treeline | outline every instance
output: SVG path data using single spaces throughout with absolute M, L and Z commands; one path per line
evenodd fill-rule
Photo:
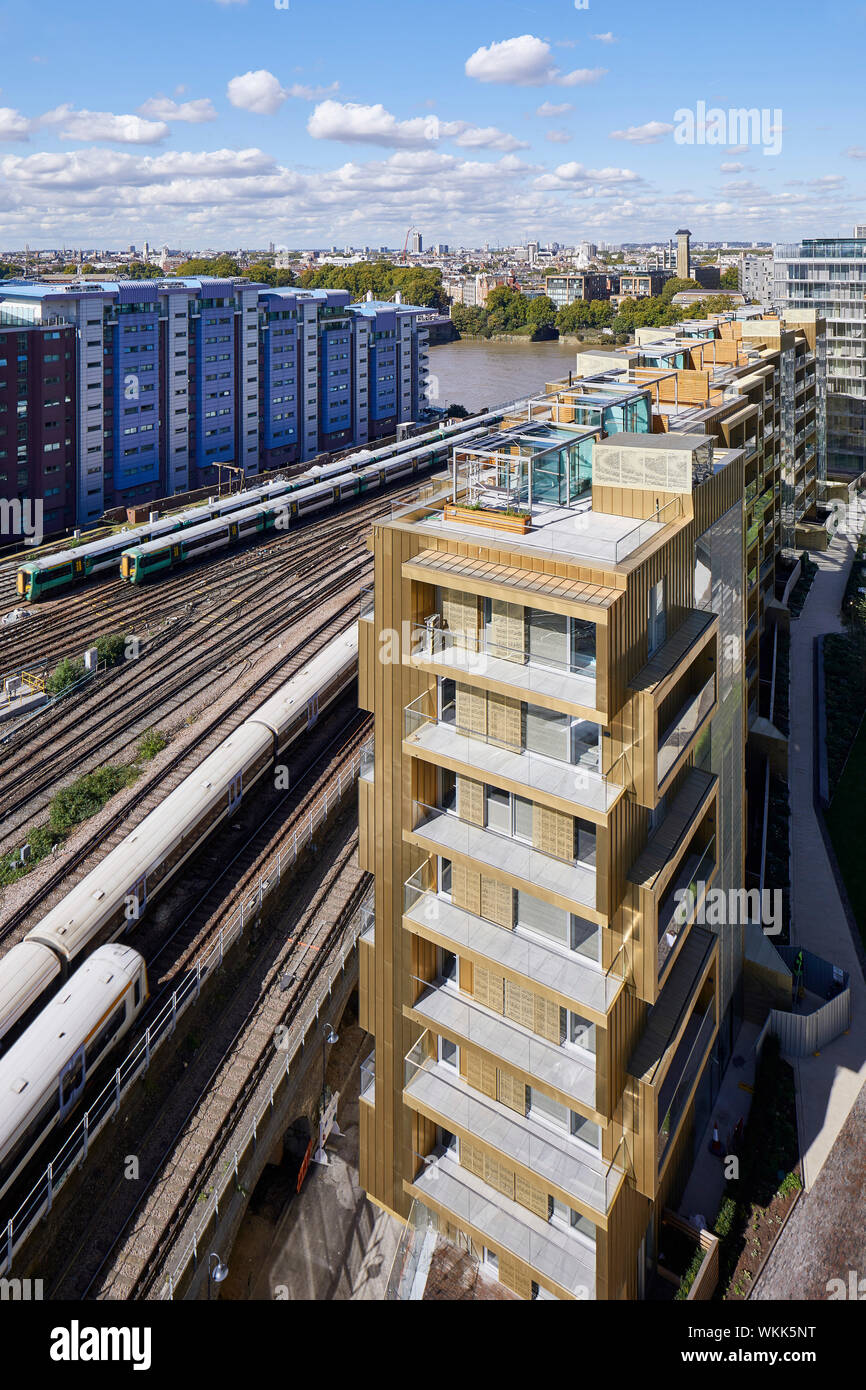
M 540 330 L 556 330 L 561 334 L 575 334 L 584 329 L 610 329 L 615 336 L 631 334 L 635 328 L 669 326 L 684 320 L 700 318 L 732 308 L 732 300 L 724 294 L 710 294 L 688 307 L 674 306 L 671 301 L 678 291 L 701 289 L 696 281 L 673 278 L 666 283 L 660 295 L 636 299 L 624 298 L 616 310 L 607 300 L 577 301 L 558 310 L 548 296 L 529 298 L 513 287 L 500 285 L 490 292 L 485 308 L 453 305 L 451 315 L 455 328 L 462 334 L 485 337 L 500 333 L 514 333 L 530 336 Z
M 330 265 L 307 269 L 297 275 L 290 269 L 276 269 L 269 262 L 259 261 L 242 270 L 234 258 L 227 256 L 213 258 L 194 258 L 180 265 L 174 273 L 178 277 L 214 276 L 220 278 L 241 277 L 274 287 L 325 288 L 348 290 L 352 301 L 362 300 L 370 290 L 376 299 L 387 300 L 400 290 L 404 302 L 439 309 L 444 303 L 441 271 L 393 264 L 386 261 L 358 263 L 344 266 Z

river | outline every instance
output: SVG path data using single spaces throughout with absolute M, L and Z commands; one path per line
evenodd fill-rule
M 532 343 L 498 341 L 479 339 L 463 339 L 451 343 L 432 346 L 429 355 L 429 396 L 432 404 L 441 407 L 459 403 L 472 412 L 486 406 L 490 408 L 540 390 L 546 381 L 563 376 L 575 368 L 576 352 L 574 345 L 565 346 L 556 341 Z

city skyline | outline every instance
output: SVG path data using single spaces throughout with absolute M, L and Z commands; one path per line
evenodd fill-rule
M 849 229 L 863 218 L 866 150 L 857 144 L 858 33 L 866 24 L 863 8 L 847 3 L 831 12 L 803 11 L 794 27 L 780 5 L 728 7 L 724 17 L 690 15 L 688 27 L 665 15 L 649 30 L 637 5 L 479 3 L 469 12 L 447 0 L 432 14 L 407 10 L 396 19 L 384 4 L 360 12 L 339 0 L 323 29 L 321 12 L 304 0 L 279 8 L 270 0 L 189 0 L 180 7 L 156 0 L 146 22 L 98 2 L 85 36 L 70 11 L 50 0 L 38 41 L 23 12 L 0 10 L 0 36 L 8 59 L 0 90 L 0 242 L 8 246 L 115 245 L 149 239 L 157 245 L 401 245 L 408 225 L 421 229 L 425 243 L 477 246 L 489 241 L 640 241 L 665 237 L 681 220 L 700 239 L 788 240 Z M 807 85 L 792 80 L 803 55 L 833 45 L 834 69 L 813 72 Z M 134 43 L 135 64 L 120 60 Z

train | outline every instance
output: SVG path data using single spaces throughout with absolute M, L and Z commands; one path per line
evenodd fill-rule
M 371 465 L 303 487 L 284 498 L 276 498 L 233 514 L 227 518 L 214 519 L 179 535 L 165 537 L 125 550 L 120 557 L 120 574 L 123 579 L 135 585 L 142 585 L 159 573 L 183 567 L 211 552 L 229 547 L 271 530 L 288 530 L 307 517 L 355 496 L 364 495 L 412 474 L 412 455 L 405 454 L 385 463 Z
M 314 464 L 303 473 L 289 479 L 279 478 L 222 499 L 215 498 L 203 505 L 124 530 L 95 541 L 83 541 L 75 546 L 22 564 L 17 571 L 17 596 L 30 603 L 68 588 L 79 582 L 115 569 L 125 551 L 245 510 L 249 507 L 271 502 L 343 475 L 383 466 L 387 480 L 406 477 L 423 469 L 448 463 L 451 448 L 486 432 L 480 427 L 452 426 L 376 450 L 362 448 L 340 459 L 322 465 Z
M 90 952 L 131 932 L 153 899 L 157 897 L 218 823 L 233 816 L 250 790 L 265 776 L 351 683 L 357 669 L 358 629 L 356 622 L 331 641 L 258 708 L 210 754 L 9 951 L 0 960 L 0 1049 L 18 1045 L 14 1041 L 40 1014 L 52 993 L 65 985 L 72 971 Z
M 122 530 L 110 536 L 76 546 L 24 564 L 17 570 L 17 592 L 19 597 L 34 602 L 58 589 L 66 588 L 82 579 L 116 569 L 122 554 L 129 547 L 198 526 L 210 520 L 232 514 L 261 502 L 285 496 L 303 486 L 305 479 L 318 481 L 346 469 L 340 464 L 330 464 L 310 470 L 309 475 L 293 479 L 277 479 L 260 488 L 249 489 L 222 499 L 212 499 L 206 504 Z
M 143 957 L 129 945 L 105 944 L 90 955 L 22 1036 L 0 1059 L 0 1198 L 4 1195 L 47 1136 L 80 1103 L 88 1075 L 92 1074 L 115 1045 L 128 1033 L 148 1000 L 147 970 Z

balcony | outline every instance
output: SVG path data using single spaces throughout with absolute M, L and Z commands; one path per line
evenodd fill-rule
M 662 1160 L 675 1138 L 716 1029 L 717 983 L 719 952 L 719 938 L 705 926 L 692 925 L 658 998 L 647 1014 L 643 1032 L 626 1068 L 637 1081 L 643 1104 L 652 1107 L 659 1120 L 654 1130 L 657 1142 L 639 1153 L 635 1149 L 636 1179 L 640 1191 L 654 1195 Z
M 676 1133 L 716 1031 L 715 1003 L 711 1002 L 702 1014 L 696 1012 L 690 1019 L 660 1092 L 658 1108 L 659 1119 L 657 1154 L 660 1168 L 672 1138 Z
M 422 990 L 419 998 L 408 1009 L 411 1016 L 437 1034 L 444 1033 L 460 1044 L 467 1044 L 485 1053 L 494 1062 L 534 1080 L 557 1093 L 562 1102 L 596 1112 L 596 1061 L 566 1046 L 553 1043 L 462 993 L 451 983 L 415 980 L 415 984 Z
M 626 1176 L 619 1157 L 612 1163 L 605 1162 L 597 1153 L 547 1124 L 538 1121 L 477 1092 L 463 1080 L 456 1069 L 430 1056 L 429 1035 L 425 1032 L 405 1058 L 404 1102 L 448 1131 L 489 1146 L 512 1163 L 520 1166 L 542 1183 L 559 1190 L 561 1200 L 571 1205 L 577 1203 L 606 1217 Z
M 596 925 L 577 950 L 569 950 L 543 938 L 491 922 L 454 904 L 424 884 L 425 870 L 424 865 L 404 883 L 404 928 L 467 959 L 475 957 L 494 964 L 507 974 L 521 977 L 529 988 L 533 983 L 546 987 L 560 996 L 563 1006 L 589 1010 L 600 1016 L 605 1016 L 623 988 L 626 971 L 626 948 L 620 948 L 613 963 L 604 970 L 597 964 L 602 945 L 602 929 Z
M 375 1100 L 375 1049 L 373 1049 L 360 1065 L 360 1098 L 370 1104 L 374 1104 Z
M 596 712 L 596 662 L 590 658 L 580 664 L 568 665 L 545 659 L 543 663 L 533 659 L 528 650 L 508 647 L 486 641 L 484 633 L 451 631 L 441 627 L 442 617 L 435 615 L 437 626 L 412 625 L 411 664 L 437 669 L 443 675 L 481 677 L 508 687 L 507 693 L 515 697 L 537 695 L 578 707 L 581 712 Z
M 661 902 L 658 915 L 658 979 L 661 984 L 674 957 L 674 951 L 698 905 L 703 899 L 708 885 L 716 872 L 716 839 L 714 835 L 705 848 L 688 854 Z
M 697 693 L 687 699 L 659 741 L 657 760 L 657 781 L 660 789 L 665 782 L 693 743 L 716 705 L 716 678 L 714 672 Z
M 435 714 L 435 697 L 432 692 L 426 692 L 404 710 L 404 752 L 429 756 L 430 761 L 442 760 L 468 768 L 518 793 L 528 788 L 568 804 L 565 809 L 576 806 L 602 821 L 624 792 L 630 778 L 627 757 L 624 753 L 606 775 L 597 770 L 598 748 L 585 748 L 579 760 L 571 763 L 538 754 L 483 733 L 471 732 L 456 723 L 456 717 L 442 718 Z
M 363 587 L 360 593 L 359 608 L 359 619 L 372 622 L 374 619 L 374 586 Z
M 372 736 L 362 745 L 360 756 L 360 768 L 359 775 L 361 779 L 372 782 L 374 779 L 374 764 L 375 760 L 374 739 Z
M 594 867 L 581 861 L 560 859 L 492 829 L 461 820 L 455 813 L 416 800 L 413 804 L 413 826 L 410 837 L 427 851 L 447 857 L 457 854 L 493 871 L 495 875 L 530 893 L 540 884 L 570 907 L 574 905 L 596 910 L 596 876 Z
M 580 1300 L 595 1299 L 595 1249 L 569 1232 L 543 1220 L 518 1203 L 499 1193 L 460 1164 L 451 1151 L 441 1155 L 429 1155 L 421 1172 L 407 1188 L 411 1195 L 474 1234 L 478 1243 L 509 1252 L 534 1270 L 568 1296 Z

